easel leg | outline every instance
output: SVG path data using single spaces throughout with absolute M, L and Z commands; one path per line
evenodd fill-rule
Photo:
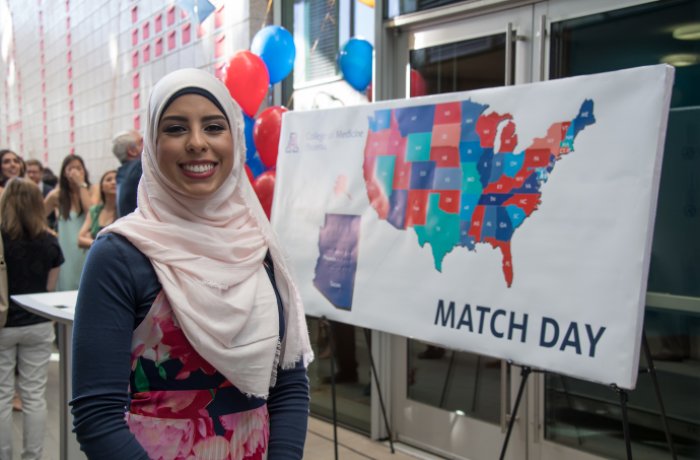
M 622 416 L 623 430 L 623 434 L 625 442 L 626 452 L 628 460 L 632 460 L 631 440 L 629 426 L 628 415 L 627 410 L 628 394 L 626 390 L 620 388 L 613 384 L 613 388 L 619 393 Z
M 328 331 L 328 338 L 331 351 L 330 364 L 330 369 L 331 373 L 330 378 L 331 385 L 332 411 L 333 432 L 335 460 L 338 460 L 338 443 L 337 428 L 336 389 L 335 374 L 336 376 L 335 365 L 336 345 L 334 332 L 332 326 L 326 317 L 324 315 L 320 320 L 327 329 Z
M 642 335 L 642 345 L 647 365 L 647 372 L 650 374 L 658 402 L 666 439 L 673 459 L 677 459 L 675 448 L 669 427 L 665 409 L 655 368 L 645 332 L 643 330 Z
M 514 407 L 512 412 L 507 431 L 506 436 L 504 441 L 499 459 L 502 460 L 504 459 L 512 430 L 515 423 L 516 418 L 518 410 L 522 397 L 526 383 L 528 377 L 532 371 L 530 367 L 521 367 L 521 380 L 519 388 Z
M 377 389 L 377 392 L 384 421 L 389 440 L 391 453 L 395 453 L 393 442 L 393 435 L 389 423 L 384 403 L 381 389 L 378 378 L 371 348 L 370 332 L 369 329 L 363 328 L 370 361 L 372 376 Z
M 454 350 L 450 350 L 451 355 L 441 394 L 439 405 L 440 408 L 444 408 L 447 393 L 450 380 L 451 380 L 452 374 L 455 358 L 456 353 Z

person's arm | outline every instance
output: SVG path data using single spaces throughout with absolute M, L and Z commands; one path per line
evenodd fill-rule
M 50 270 L 48 274 L 47 283 L 46 288 L 47 292 L 51 292 L 55 291 L 57 283 L 58 275 L 59 275 L 60 267 L 55 267 Z
M 129 380 L 131 368 L 131 342 L 137 316 L 137 311 L 144 295 L 144 279 L 153 279 L 155 275 L 148 260 L 131 245 L 132 254 L 125 250 L 126 242 L 119 245 L 118 236 L 110 234 L 96 240 L 86 260 L 77 301 L 73 335 L 73 398 L 71 402 L 74 428 L 77 439 L 89 459 L 120 460 L 125 459 L 148 460 L 148 456 L 129 429 L 125 420 L 125 413 L 129 400 Z
M 297 460 L 303 457 L 304 447 L 307 429 L 309 410 L 309 384 L 306 370 L 300 361 L 294 368 L 285 370 L 278 369 L 276 386 L 271 389 L 268 401 L 268 409 L 270 420 L 270 431 L 268 460 Z
M 46 216 L 50 215 L 54 212 L 58 205 L 59 187 L 56 187 L 48 194 L 44 200 L 45 212 Z
M 80 248 L 86 249 L 90 248 L 94 241 L 92 237 L 91 231 L 92 223 L 92 212 L 87 212 L 85 219 L 78 235 L 77 243 Z

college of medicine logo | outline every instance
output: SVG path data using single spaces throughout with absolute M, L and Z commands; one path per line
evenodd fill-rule
M 289 135 L 286 145 L 285 149 L 285 153 L 297 153 L 299 152 L 298 137 L 296 132 L 290 132 Z

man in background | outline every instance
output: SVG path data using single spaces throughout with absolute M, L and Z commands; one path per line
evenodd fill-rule
M 137 190 L 142 172 L 141 159 L 141 154 L 143 147 L 143 138 L 139 132 L 131 130 L 118 133 L 113 139 L 113 153 L 122 165 L 118 169 L 116 178 L 117 182 L 117 217 L 122 217 L 134 211 L 137 206 Z
M 44 197 L 53 189 L 53 186 L 43 182 L 43 175 L 44 169 L 42 164 L 39 160 L 35 159 L 29 159 L 25 161 L 26 167 L 26 176 L 36 184 L 41 190 Z

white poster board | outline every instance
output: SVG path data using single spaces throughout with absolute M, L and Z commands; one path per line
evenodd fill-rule
M 296 275 L 307 314 L 415 338 L 453 348 L 496 357 L 592 381 L 633 389 L 636 378 L 653 224 L 674 68 L 661 65 L 532 84 L 449 94 L 336 109 L 285 113 L 281 132 L 272 220 Z

